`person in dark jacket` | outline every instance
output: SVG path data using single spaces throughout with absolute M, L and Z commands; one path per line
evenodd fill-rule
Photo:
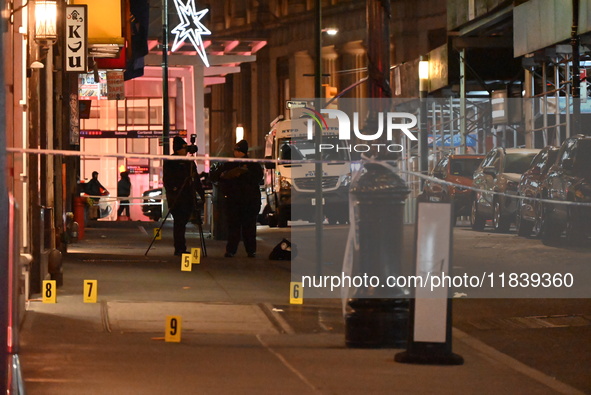
M 131 193 L 131 184 L 128 171 L 120 172 L 120 179 L 117 185 L 117 197 L 129 197 Z M 128 220 L 131 220 L 130 213 L 130 200 L 121 200 L 119 208 L 117 214 L 117 220 L 119 220 L 124 210 L 125 210 L 126 214 Z
M 174 245 L 174 255 L 179 256 L 187 252 L 185 233 L 187 224 L 193 212 L 197 206 L 196 193 L 198 193 L 203 201 L 205 201 L 205 194 L 199 179 L 199 175 L 194 161 L 182 160 L 165 160 L 163 167 L 163 183 L 166 190 L 167 199 L 170 211 L 174 219 L 173 233 Z M 178 136 L 173 139 L 173 156 L 186 156 L 188 152 L 185 140 Z
M 228 238 L 225 257 L 231 257 L 236 254 L 239 242 L 243 241 L 248 257 L 256 257 L 256 223 L 261 204 L 260 185 L 263 175 L 263 171 L 260 164 L 253 162 L 225 162 L 219 170 L 219 186 L 223 199 L 223 207 L 225 211 L 228 225 Z M 236 145 L 233 152 L 235 158 L 248 158 L 248 144 L 246 140 L 241 140 Z
M 98 179 L 99 172 L 93 170 L 92 174 L 92 178 L 87 184 L 86 189 L 86 193 L 91 196 L 97 196 L 92 198 L 95 204 L 99 204 L 98 203 L 100 199 L 98 196 L 103 196 L 108 195 L 108 191 L 103 186 Z

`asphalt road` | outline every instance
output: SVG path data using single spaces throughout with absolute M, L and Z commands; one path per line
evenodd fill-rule
M 591 361 L 591 287 L 588 287 L 591 269 L 591 247 L 571 247 L 565 244 L 554 247 L 544 246 L 538 239 L 518 237 L 513 231 L 508 234 L 495 234 L 490 231 L 474 232 L 465 223 L 453 229 L 453 275 L 484 278 L 486 283 L 484 287 L 460 287 L 452 289 L 453 301 L 453 326 L 533 368 L 591 394 L 591 377 L 588 372 Z M 319 272 L 316 262 L 314 225 L 296 224 L 290 228 L 269 230 L 275 236 L 285 237 L 298 244 L 298 260 L 309 265 L 304 269 L 292 263 L 294 271 L 303 270 L 307 273 L 337 274 L 341 272 L 349 226 L 325 226 L 323 234 L 323 264 Z M 342 331 L 344 325 L 339 313 L 339 303 L 335 303 L 334 309 L 319 309 L 289 306 L 278 306 L 285 309 L 292 325 L 299 331 Z M 406 225 L 404 232 L 404 242 L 401 254 L 406 274 L 413 271 L 415 227 Z M 536 274 L 553 274 L 548 283 L 536 283 Z M 572 275 L 573 285 L 568 287 L 557 279 L 564 280 L 567 273 Z M 265 229 L 260 234 L 267 234 Z

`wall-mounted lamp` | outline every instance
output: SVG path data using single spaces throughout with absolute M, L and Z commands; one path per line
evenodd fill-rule
M 323 32 L 331 36 L 338 34 L 338 29 L 334 27 L 330 27 L 322 29 L 322 33 Z
M 237 124 L 239 125 L 236 128 L 236 142 L 238 142 L 244 139 L 244 129 L 241 124 Z
M 57 32 L 56 28 L 57 22 L 57 2 L 49 0 L 37 0 L 35 3 L 35 41 L 39 43 L 55 43 L 57 40 Z

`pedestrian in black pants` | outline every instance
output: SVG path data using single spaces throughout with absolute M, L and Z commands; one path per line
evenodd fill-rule
M 239 242 L 243 241 L 248 257 L 256 257 L 256 223 L 261 204 L 260 185 L 263 175 L 263 171 L 260 164 L 253 162 L 225 162 L 218 171 L 219 175 L 219 185 L 223 200 L 223 208 L 226 213 L 228 228 L 228 238 L 225 257 L 231 257 L 236 254 Z M 248 144 L 246 140 L 241 140 L 236 145 L 233 152 L 235 158 L 248 158 Z
M 193 212 L 197 208 L 196 194 L 198 193 L 203 201 L 205 201 L 205 196 L 194 161 L 180 160 L 165 160 L 163 167 L 163 183 L 166 190 L 166 194 L 169 208 L 174 220 L 173 230 L 174 246 L 174 255 L 179 256 L 184 253 L 188 253 L 185 239 L 186 226 L 190 219 Z M 178 136 L 173 139 L 173 156 L 186 156 L 188 152 L 185 140 Z
M 128 171 L 125 171 L 120 173 L 121 178 L 118 182 L 117 187 L 117 193 L 118 197 L 129 197 L 131 193 L 131 184 Z M 121 200 L 120 203 L 117 214 L 117 220 L 120 221 L 124 210 L 126 211 L 127 220 L 131 221 L 130 212 L 130 200 Z

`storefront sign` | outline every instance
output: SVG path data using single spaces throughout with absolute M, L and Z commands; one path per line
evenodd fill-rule
M 150 168 L 149 166 L 129 165 L 127 167 L 127 172 L 130 174 L 149 174 L 150 172 Z
M 65 70 L 68 72 L 87 72 L 87 5 L 68 5 L 66 8 L 66 29 Z
M 125 98 L 124 79 L 124 75 L 123 71 L 107 71 L 106 75 L 107 79 L 107 92 L 108 100 L 124 100 Z
M 70 112 L 70 145 L 80 145 L 80 128 L 79 105 L 78 96 L 75 94 L 70 94 L 69 98 Z
M 80 137 L 89 138 L 160 138 L 162 135 L 162 130 L 146 130 L 124 131 L 116 131 L 94 130 L 80 130 Z M 179 136 L 185 138 L 187 137 L 187 130 L 170 130 L 169 135 L 170 139 L 176 136 Z

